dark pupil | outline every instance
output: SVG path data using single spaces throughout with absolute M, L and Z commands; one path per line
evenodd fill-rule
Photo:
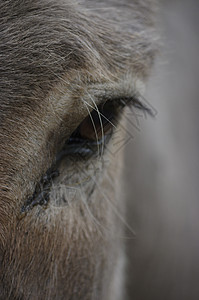
M 115 117 L 113 105 L 108 104 L 110 103 L 106 103 L 102 106 L 98 107 L 98 112 L 95 110 L 92 111 L 91 114 L 86 117 L 71 136 L 69 140 L 69 143 L 81 142 L 82 140 L 93 141 L 100 141 L 102 138 L 102 134 L 106 135 L 111 134 L 113 128 L 114 120 L 114 115 Z

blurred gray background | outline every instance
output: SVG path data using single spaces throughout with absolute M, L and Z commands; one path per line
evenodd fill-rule
M 199 300 L 199 294 L 199 161 L 198 157 L 199 151 L 199 103 L 198 99 L 199 91 L 199 35 L 198 25 L 199 1 L 176 0 L 163 2 L 159 14 L 159 26 L 163 43 L 161 53 L 155 64 L 145 95 L 148 101 L 157 109 L 158 113 L 155 119 L 140 117 L 140 132 L 135 133 L 135 139 L 129 143 L 126 152 L 126 184 L 128 192 L 128 222 L 135 232 L 135 236 L 127 232 L 128 272 L 128 289 L 129 299 L 138 300 Z

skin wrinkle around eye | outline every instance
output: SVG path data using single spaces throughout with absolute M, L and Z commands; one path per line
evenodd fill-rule
M 96 146 L 100 141 L 104 148 L 107 144 L 113 132 L 114 127 L 117 129 L 118 117 L 121 117 L 121 111 L 117 110 L 121 104 L 122 110 L 126 106 L 130 104 L 138 109 L 142 109 L 152 115 L 150 109 L 136 99 L 132 98 L 124 98 L 120 100 L 110 100 L 99 106 L 100 107 L 99 112 L 102 118 L 102 123 L 99 123 L 99 116 L 97 112 L 93 110 L 91 115 L 87 116 L 84 120 L 78 127 L 76 130 L 66 142 L 65 145 L 60 154 L 58 154 L 54 167 L 50 168 L 45 176 L 42 177 L 41 181 L 37 184 L 36 189 L 32 197 L 29 197 L 28 199 L 21 209 L 22 217 L 26 215 L 22 213 L 26 213 L 32 209 L 35 205 L 41 205 L 45 207 L 48 203 L 49 199 L 49 195 L 51 192 L 51 187 L 53 184 L 52 180 L 60 175 L 59 171 L 59 165 L 61 164 L 62 160 L 71 155 L 81 154 L 84 162 L 86 162 L 86 158 L 88 159 L 90 165 L 90 157 L 94 155 L 96 151 Z M 69 175 L 68 179 L 65 178 L 62 185 L 67 189 L 67 185 L 70 181 L 71 176 L 67 166 L 64 167 Z M 101 132 L 100 126 L 103 126 L 104 137 L 100 136 Z M 97 127 L 96 128 L 96 133 L 98 137 L 97 141 L 95 135 L 93 126 Z M 77 155 L 75 158 L 75 163 L 78 164 L 79 159 Z M 94 190 L 94 186 L 88 194 L 91 195 Z M 93 125 L 89 118 L 93 118 Z M 45 177 L 51 181 L 46 181 Z M 53 190 L 56 188 L 53 185 Z M 74 170 L 72 173 L 75 174 Z
M 44 114 L 44 120 L 40 120 L 40 124 L 42 122 L 48 125 L 48 130 L 54 125 L 56 125 L 58 129 L 54 128 L 51 131 L 57 132 L 56 131 L 60 130 L 60 125 L 61 122 L 65 132 L 65 126 L 63 122 L 63 115 L 66 114 L 68 118 L 67 119 L 68 126 L 71 128 L 75 128 L 76 124 L 79 124 L 79 115 L 75 116 L 76 115 L 70 115 L 70 110 L 74 110 L 72 106 L 70 108 L 70 100 L 74 106 L 76 105 L 75 101 L 69 97 L 66 102 L 65 96 L 66 90 L 69 95 L 66 85 L 62 84 L 55 88 L 58 92 L 58 94 L 51 94 L 51 96 L 48 100 L 49 104 L 48 109 L 45 116 Z M 126 90 L 124 94 L 124 88 L 119 94 L 120 82 L 118 85 L 111 83 L 112 84 L 101 85 L 97 85 L 97 89 L 94 89 L 94 85 L 89 91 L 94 93 L 96 99 L 101 100 L 103 96 L 108 94 L 108 96 L 117 94 L 117 98 L 121 92 L 121 95 L 128 95 L 136 92 L 132 87 L 134 86 L 129 84 L 130 88 L 130 91 Z M 57 124 L 49 124 L 50 118 L 50 113 L 56 114 L 57 120 Z M 92 98 L 91 93 L 86 93 L 87 99 L 83 94 L 82 96 L 84 104 L 85 99 L 87 104 L 91 96 Z M 76 109 L 76 113 L 81 112 L 82 117 L 86 116 L 81 111 L 81 106 L 78 111 Z M 46 170 L 51 165 L 49 160 L 46 164 Z M 67 104 L 67 112 L 62 108 Z M 73 127 L 69 119 L 69 118 L 75 123 Z M 39 181 L 39 177 L 41 177 L 41 173 L 38 177 L 34 182 Z M 29 190 L 29 195 L 34 192 Z M 90 103 L 90 110 L 93 106 Z M 49 140 L 49 135 L 46 139 Z M 76 101 L 80 101 L 77 98 Z M 64 132 L 63 136 L 66 133 Z M 64 79 L 64 83 L 66 82 Z M 96 97 L 98 94 L 98 98 Z M 64 119 L 66 119 L 65 115 Z M 53 153 L 52 158 L 53 160 Z M 73 92 L 74 94 L 74 89 Z M 57 152 L 57 147 L 56 150 Z

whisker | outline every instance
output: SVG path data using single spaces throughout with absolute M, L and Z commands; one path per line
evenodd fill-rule
M 101 115 L 101 113 L 100 113 L 98 108 L 94 100 L 91 96 L 90 94 L 90 98 L 94 105 L 96 109 L 97 114 L 98 113 L 100 124 L 102 136 L 102 140 L 101 153 L 101 157 L 102 157 L 104 150 L 104 131 Z
M 87 104 L 84 100 L 83 102 L 85 105 L 91 120 L 94 130 L 96 138 L 97 143 L 97 147 L 98 157 L 100 157 L 100 149 L 98 135 L 94 120 L 93 119 L 90 111 L 87 106 Z
M 110 124 L 116 129 L 116 127 L 104 114 L 99 111 L 99 114 Z M 90 104 L 84 99 L 82 100 L 91 108 L 95 111 L 97 111 L 95 107 L 94 107 Z

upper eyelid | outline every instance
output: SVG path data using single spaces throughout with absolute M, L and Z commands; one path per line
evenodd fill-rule
M 121 107 L 130 106 L 136 108 L 145 112 L 149 114 L 150 116 L 155 117 L 156 113 L 155 109 L 150 105 L 143 96 L 139 95 L 136 95 L 132 96 L 121 96 L 107 99 L 100 101 L 101 103 L 96 106 L 93 105 L 88 103 L 86 104 L 93 110 L 98 111 L 101 116 L 103 114 L 99 111 L 97 109 L 100 105 L 103 109 L 103 107 L 107 102 L 114 103 L 115 106 Z
M 112 102 L 121 107 L 121 103 L 123 100 L 124 106 L 130 106 L 137 109 L 141 110 L 153 117 L 155 117 L 157 113 L 156 109 L 148 102 L 140 92 L 139 90 L 142 90 L 142 88 L 138 86 L 142 84 L 135 84 L 132 80 L 132 84 L 130 87 L 127 80 L 127 87 L 125 87 L 125 80 L 122 85 L 122 83 L 117 84 L 113 86 L 108 84 L 104 85 L 104 84 L 96 84 L 89 86 L 85 95 L 86 100 L 90 100 L 89 98 L 93 99 L 92 100 L 92 104 L 90 101 L 86 102 L 91 104 L 88 106 L 92 109 L 96 109 L 95 108 L 93 104 L 93 100 L 94 100 L 97 106 L 103 105 L 108 101 Z

